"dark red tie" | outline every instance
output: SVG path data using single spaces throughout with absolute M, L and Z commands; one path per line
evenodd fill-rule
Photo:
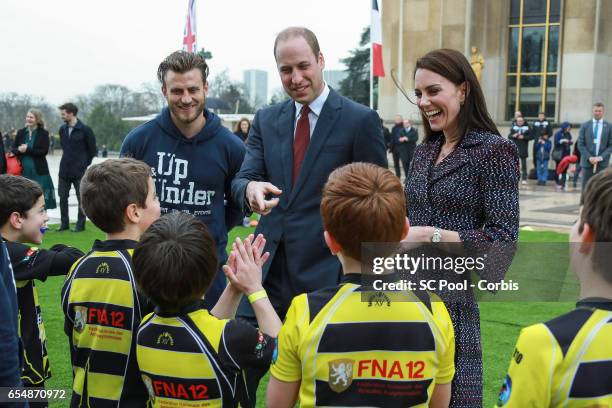
M 307 104 L 302 106 L 300 117 L 297 122 L 293 147 L 293 167 L 292 182 L 295 184 L 310 140 L 310 134 L 309 115 L 310 109 Z

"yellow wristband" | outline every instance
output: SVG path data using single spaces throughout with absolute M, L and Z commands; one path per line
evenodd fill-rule
M 262 290 L 252 293 L 251 294 L 247 296 L 249 302 L 252 304 L 257 301 L 264 298 L 267 298 L 268 296 L 265 290 L 262 289 Z

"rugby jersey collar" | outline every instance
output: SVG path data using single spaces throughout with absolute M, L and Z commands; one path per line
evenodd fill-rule
M 586 298 L 581 300 L 577 302 L 576 307 L 580 307 L 593 308 L 607 310 L 612 311 L 612 299 L 602 298 L 592 297 L 594 298 Z
M 95 240 L 93 246 L 93 250 L 100 251 L 106 251 L 121 250 L 134 249 L 137 243 L 137 241 L 127 239 L 125 240 L 107 240 L 103 241 L 99 240 Z
M 206 309 L 204 305 L 204 299 L 199 299 L 199 300 L 184 307 L 177 311 L 171 312 L 161 310 L 159 307 L 155 307 L 154 312 L 157 316 L 164 317 L 174 317 L 188 314 L 201 309 Z
M 342 276 L 341 280 L 341 284 L 350 283 L 360 285 L 362 284 L 361 274 L 357 273 L 350 273 Z

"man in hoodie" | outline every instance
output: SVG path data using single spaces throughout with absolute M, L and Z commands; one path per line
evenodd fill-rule
M 220 265 L 224 264 L 227 258 L 225 250 L 228 231 L 242 222 L 243 214 L 239 206 L 233 202 L 231 194 L 231 182 L 241 165 L 245 154 L 245 144 L 228 129 L 222 125 L 219 117 L 204 107 L 208 88 L 207 79 L 208 67 L 204 59 L 197 54 L 176 51 L 164 59 L 158 69 L 157 76 L 162 85 L 161 89 L 168 105 L 156 118 L 136 128 L 127 135 L 122 145 L 120 154 L 141 160 L 150 165 L 161 207 L 162 214 L 176 211 L 187 212 L 196 216 L 206 225 L 216 242 Z M 205 299 L 206 307 L 212 309 L 225 287 L 225 276 L 219 269 Z

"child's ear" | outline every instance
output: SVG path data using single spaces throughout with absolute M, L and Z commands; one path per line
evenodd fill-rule
M 335 255 L 342 250 L 341 246 L 339 245 L 330 233 L 326 230 L 324 232 L 324 239 L 326 244 L 330 250 L 333 255 Z
M 132 203 L 127 206 L 125 210 L 125 215 L 128 221 L 135 224 L 139 222 L 140 216 L 140 210 L 136 204 Z
M 20 213 L 19 213 L 15 211 L 10 214 L 9 219 L 10 224 L 13 229 L 17 230 L 21 230 L 22 226 L 23 218 Z
M 409 220 L 406 216 L 405 218 L 405 222 L 404 231 L 403 231 L 401 240 L 403 240 L 407 237 L 409 230 L 410 227 Z
M 592 250 L 595 239 L 595 235 L 593 230 L 588 223 L 584 223 L 582 227 L 582 232 L 579 234 L 580 236 L 579 252 L 586 255 Z

